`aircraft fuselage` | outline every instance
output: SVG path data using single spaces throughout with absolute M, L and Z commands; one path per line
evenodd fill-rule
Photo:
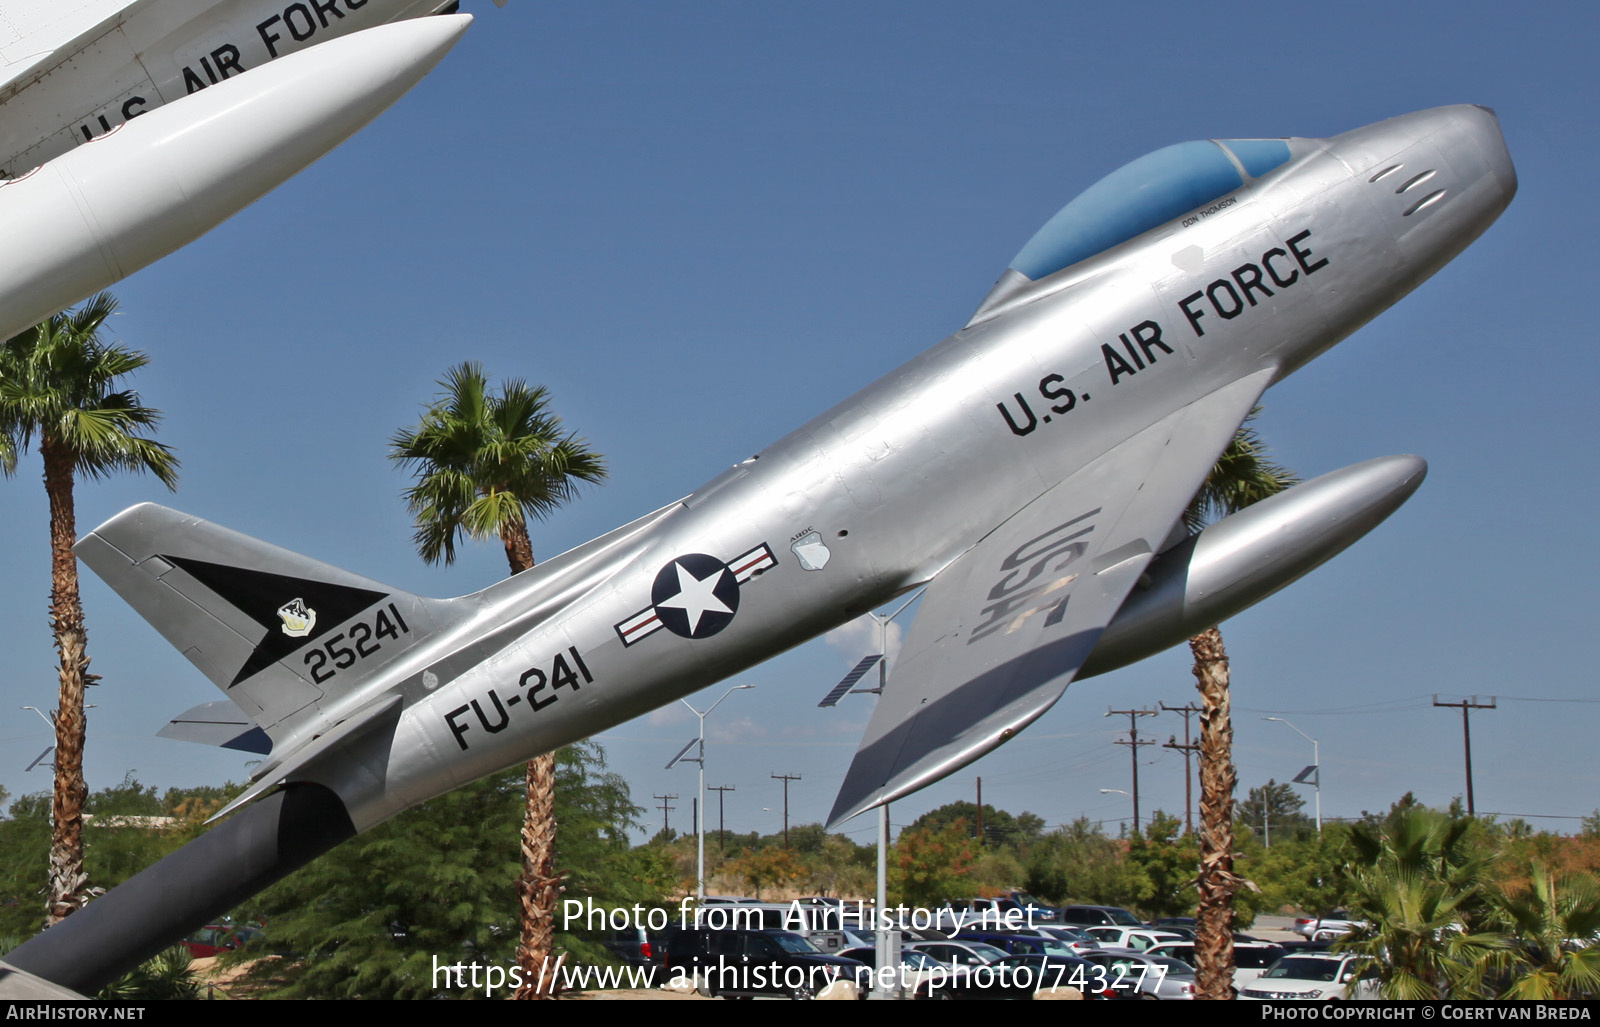
M 1483 231 L 1511 199 L 1516 180 L 1491 111 L 1465 106 L 1418 112 L 1325 140 L 1293 139 L 1289 163 L 1170 224 L 1033 285 L 1033 291 L 963 329 L 639 526 L 598 554 L 585 546 L 464 601 L 482 603 L 480 612 L 341 705 L 348 710 L 405 680 L 405 708 L 392 741 L 363 759 L 307 770 L 342 796 L 359 830 L 428 797 L 673 701 L 822 633 L 928 581 L 1017 508 L 1018 494 L 1034 497 L 1169 413 L 1247 375 L 1265 372 L 1277 381 L 1344 337 L 1434 273 Z M 1029 583 L 1025 567 L 997 580 L 990 620 L 1013 615 L 1006 594 Z M 451 662 L 446 655 L 488 634 L 506 641 L 480 659 Z M 1087 504 L 1058 540 L 1057 553 L 1104 516 Z

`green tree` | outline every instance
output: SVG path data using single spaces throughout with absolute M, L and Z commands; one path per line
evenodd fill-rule
M 1101 826 L 1084 816 L 1051 832 L 1029 848 L 1026 864 L 1025 888 L 1032 894 L 1059 904 L 1076 902 L 1121 905 L 1135 904 L 1148 889 L 1148 881 L 1127 859 L 1128 842 L 1108 837 Z
M 404 494 L 416 526 L 415 541 L 425 562 L 453 563 L 457 539 L 501 540 L 512 576 L 535 566 L 527 519 L 545 517 L 575 497 L 579 482 L 599 483 L 605 476 L 604 460 L 552 413 L 547 391 L 518 379 L 503 382 L 498 396 L 491 391 L 481 365 L 469 362 L 453 367 L 439 383 L 444 390 L 415 427 L 397 431 L 390 442 L 390 458 L 414 471 L 415 482 Z M 553 998 L 554 976 L 539 969 L 549 965 L 560 882 L 552 869 L 555 846 L 554 793 L 555 763 L 550 753 L 528 761 L 519 892 L 523 903 L 522 942 L 517 955 L 528 983 L 518 997 Z
M 971 826 L 959 819 L 939 828 L 906 829 L 897 837 L 888 871 L 888 883 L 892 903 L 930 908 L 944 901 L 970 894 L 972 889 L 970 874 L 976 851 Z
M 85 869 L 90 878 L 110 889 L 203 833 L 205 819 L 243 787 L 235 785 L 191 789 L 170 788 L 164 797 L 156 798 L 154 789 L 142 785 L 130 775 L 114 786 L 93 791 L 86 800 Z M 46 792 L 18 797 L 9 807 L 9 816 L 0 820 L 0 934 L 27 938 L 38 928 L 38 898 L 44 890 L 37 869 L 45 864 L 49 856 L 51 796 Z
M 1346 904 L 1344 868 L 1352 861 L 1353 853 L 1348 842 L 1349 826 L 1329 822 L 1319 836 L 1314 830 L 1280 843 L 1275 829 L 1273 847 L 1256 852 L 1247 846 L 1243 848 L 1249 867 L 1248 877 L 1261 887 L 1261 908 L 1271 910 L 1292 907 L 1317 915 Z
M 1296 837 L 1313 826 L 1312 821 L 1303 814 L 1304 801 L 1289 784 L 1269 779 L 1266 785 L 1250 789 L 1246 799 L 1238 803 L 1235 810 L 1235 820 L 1247 830 L 1261 833 L 1264 844 L 1277 845 Z
M 52 577 L 50 611 L 59 664 L 59 701 L 54 717 L 56 739 L 52 845 L 50 850 L 47 923 L 55 923 L 87 902 L 90 894 L 83 862 L 83 812 L 88 792 L 82 768 L 85 733 L 84 692 L 98 678 L 88 672 L 89 659 L 73 544 L 77 536 L 73 487 L 79 475 L 97 479 L 119 471 L 147 471 L 175 490 L 179 463 L 168 447 L 146 436 L 160 421 L 159 411 L 142 405 L 137 392 L 119 387 L 120 381 L 149 362 L 142 353 L 102 340 L 101 334 L 117 303 L 108 293 L 100 293 L 73 311 L 60 313 L 6 341 L 0 352 L 0 464 L 7 476 L 15 472 L 17 456 L 37 440 L 49 504 Z
M 1189 641 L 1194 660 L 1193 671 L 1201 697 L 1200 760 L 1202 832 L 1200 843 L 1196 952 L 1199 997 L 1213 999 L 1231 998 L 1233 911 L 1233 896 L 1243 880 L 1235 874 L 1232 803 L 1237 777 L 1231 754 L 1232 734 L 1228 660 L 1220 629 L 1214 626 Z M 1240 427 L 1184 513 L 1185 525 L 1192 531 L 1289 488 L 1299 480 L 1293 473 L 1273 462 L 1250 423 L 1259 412 L 1257 407 Z
M 1351 829 L 1350 841 L 1357 856 L 1349 870 L 1351 894 L 1350 911 L 1358 926 L 1335 947 L 1373 956 L 1386 999 L 1488 998 L 1490 975 L 1507 963 L 1508 942 L 1493 926 L 1487 875 L 1496 854 L 1472 838 L 1472 821 L 1420 808 L 1402 810 L 1378 832 L 1363 824 Z
M 978 832 L 978 824 L 982 825 L 982 843 L 1018 847 L 1037 841 L 1044 833 L 1045 821 L 1036 815 L 1026 811 L 1014 816 L 1007 811 L 986 803 L 980 812 L 976 804 L 965 800 L 957 800 L 924 813 L 908 826 L 912 829 L 940 829 L 958 820 L 965 822 L 976 840 Z
M 819 850 L 808 860 L 809 876 L 806 883 L 808 888 L 820 895 L 851 896 L 865 897 L 873 893 L 876 856 L 874 847 L 858 844 L 842 834 L 831 834 L 826 836 Z
M 1543 866 L 1534 869 L 1531 887 L 1524 893 L 1501 896 L 1499 907 L 1505 923 L 1521 943 L 1516 949 L 1516 977 L 1504 998 L 1548 1000 L 1600 997 L 1600 883 L 1591 875 L 1576 875 L 1558 880 Z
M 759 900 L 763 888 L 794 883 L 805 878 L 807 873 L 804 863 L 793 851 L 778 847 L 770 847 L 762 849 L 749 851 L 724 866 L 724 873 L 734 876 L 753 889 L 755 896 Z
M 1141 873 L 1147 883 L 1144 895 L 1138 905 L 1148 917 L 1186 915 L 1195 905 L 1193 887 L 1199 858 L 1197 841 L 1191 836 L 1181 835 L 1182 821 L 1157 809 L 1143 829 L 1135 833 L 1130 841 L 1128 859 Z
M 285 958 L 252 963 L 249 979 L 281 998 L 480 998 L 509 993 L 509 977 L 487 991 L 457 988 L 433 972 L 434 960 L 505 966 L 517 956 L 520 903 L 512 882 L 520 863 L 519 816 L 525 796 L 519 767 L 496 774 L 419 805 L 333 849 L 233 912 L 236 920 L 262 919 L 266 923 L 267 949 Z M 567 881 L 569 898 L 591 899 L 599 906 L 660 903 L 662 896 L 629 850 L 625 835 L 639 815 L 621 778 L 604 771 L 604 753 L 595 743 L 587 742 L 557 750 L 557 815 L 563 824 L 556 864 Z M 603 958 L 601 950 L 576 935 L 562 933 L 553 945 L 585 962 Z M 256 959 L 255 952 L 227 957 L 242 963 Z

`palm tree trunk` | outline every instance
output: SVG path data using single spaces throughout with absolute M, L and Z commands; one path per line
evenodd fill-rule
M 85 730 L 84 701 L 89 662 L 75 555 L 72 550 L 76 535 L 72 459 L 48 434 L 41 439 L 45 484 L 49 501 L 52 563 L 51 620 L 60 659 L 58 708 L 54 719 L 56 730 L 55 774 L 46 926 L 56 923 L 88 902 L 87 879 L 83 864 L 82 826 L 87 789 L 83 774 Z
M 1233 873 L 1233 799 L 1237 776 L 1231 755 L 1232 736 L 1228 661 L 1220 631 L 1215 626 L 1190 640 L 1198 689 L 1202 697 L 1200 762 L 1202 828 L 1200 842 L 1199 898 L 1196 945 L 1198 998 L 1231 1000 L 1234 964 L 1233 945 L 1233 896 L 1239 881 Z
M 512 576 L 535 565 L 531 547 L 531 541 L 524 525 L 520 530 L 507 530 L 501 534 Z
M 523 873 L 515 885 L 521 906 L 521 939 L 516 955 L 523 975 L 515 999 L 555 999 L 558 990 L 554 961 L 554 914 L 561 892 L 560 877 L 554 870 L 556 824 L 554 814 L 555 754 L 544 754 L 527 762 L 525 818 L 520 835 Z M 523 524 L 501 532 L 512 576 L 534 566 L 530 539 Z
M 557 997 L 557 981 L 552 958 L 554 933 L 553 915 L 561 892 L 560 877 L 554 870 L 555 831 L 554 802 L 555 755 L 545 754 L 530 760 L 527 766 L 527 807 L 521 837 L 523 873 L 516 886 L 522 909 L 522 936 L 517 955 L 522 972 L 522 984 L 514 995 L 518 999 L 548 999 Z

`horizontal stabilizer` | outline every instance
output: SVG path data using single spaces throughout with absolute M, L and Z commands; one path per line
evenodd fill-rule
M 235 704 L 228 700 L 220 700 L 195 707 L 174 718 L 157 734 L 162 737 L 261 754 L 268 754 L 272 747 L 271 739 Z
M 364 705 L 331 729 L 275 761 L 269 761 L 255 772 L 255 782 L 246 790 L 209 818 L 207 824 L 218 820 L 260 797 L 289 778 L 306 770 L 324 754 L 338 750 L 353 748 L 357 739 L 381 728 L 391 734 L 402 710 L 401 697 L 397 694 L 388 694 Z

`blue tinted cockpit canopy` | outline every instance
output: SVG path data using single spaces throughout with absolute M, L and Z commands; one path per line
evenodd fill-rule
M 1201 140 L 1172 145 L 1143 156 L 1098 181 L 1056 213 L 1020 251 L 1009 267 L 1034 282 L 1126 241 L 1241 187 L 1247 179 L 1259 177 L 1290 160 L 1290 148 L 1285 140 Z

